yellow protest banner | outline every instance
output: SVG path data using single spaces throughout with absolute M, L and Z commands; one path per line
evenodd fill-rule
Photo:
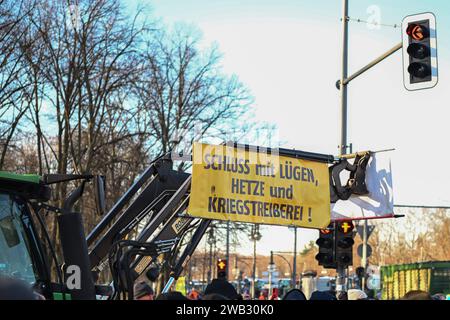
M 330 222 L 330 204 L 329 173 L 327 164 L 323 163 L 266 153 L 223 145 L 212 145 L 195 143 L 193 149 L 193 157 L 192 180 L 188 214 L 192 216 L 217 220 L 226 220 L 261 224 L 284 225 L 312 228 L 326 228 Z

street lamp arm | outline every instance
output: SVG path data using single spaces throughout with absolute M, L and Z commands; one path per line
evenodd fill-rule
M 248 263 L 241 259 L 240 258 L 239 262 L 244 264 L 249 268 L 251 269 L 251 267 Z
M 279 254 L 275 253 L 272 254 L 275 255 L 283 259 L 288 265 L 290 272 L 291 275 L 292 273 L 292 269 L 291 265 L 287 259 L 283 256 Z

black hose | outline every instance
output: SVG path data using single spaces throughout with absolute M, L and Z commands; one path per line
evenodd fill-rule
M 131 258 L 134 255 L 142 255 L 153 256 L 156 254 L 155 249 L 155 244 L 151 243 L 143 243 L 131 240 L 121 240 L 114 242 L 108 257 L 108 260 L 112 277 L 113 279 L 114 293 L 111 299 L 124 298 L 133 299 L 134 293 L 134 289 L 132 285 L 133 281 L 130 270 Z M 126 278 L 126 284 L 123 284 L 121 272 L 122 270 Z M 125 247 L 133 247 L 125 253 L 122 252 Z
M 46 228 L 43 220 L 38 211 L 35 210 L 37 219 L 38 219 L 39 223 L 40 224 L 44 234 L 44 237 L 48 243 L 49 248 L 52 257 L 56 266 L 56 268 L 58 280 L 62 287 L 63 300 L 65 300 L 66 296 L 65 286 L 63 280 L 63 279 L 60 268 L 59 267 L 59 263 L 57 258 L 56 253 L 51 242 L 48 232 Z

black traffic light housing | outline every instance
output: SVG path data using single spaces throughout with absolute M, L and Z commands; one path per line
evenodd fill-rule
M 437 65 L 436 27 L 436 23 L 435 16 L 431 13 L 424 13 L 406 17 L 403 21 L 402 26 L 403 57 L 404 71 L 404 84 L 406 89 L 411 90 L 416 90 L 430 88 L 436 85 L 438 80 Z
M 330 269 L 336 268 L 334 250 L 335 252 L 335 245 L 334 236 L 333 223 L 328 228 L 320 231 L 320 235 L 316 242 L 319 248 L 319 252 L 315 257 L 319 264 L 325 268 L 332 268 Z
M 354 235 L 353 231 L 354 227 L 353 223 L 350 221 L 342 221 L 336 223 L 335 232 L 335 257 L 337 265 L 344 268 L 353 264 L 353 255 Z
M 227 279 L 227 260 L 225 259 L 218 259 L 217 264 L 217 278 L 220 279 Z
M 430 81 L 432 74 L 431 59 L 430 40 L 429 36 L 430 34 L 429 29 L 430 27 L 429 20 L 424 20 L 422 21 L 416 21 L 408 24 L 407 31 L 409 41 L 407 49 L 407 53 L 409 54 L 409 61 L 408 72 L 410 75 L 410 83 L 414 84 L 417 83 Z

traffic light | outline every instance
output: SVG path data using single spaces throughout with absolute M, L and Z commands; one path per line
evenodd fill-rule
M 437 84 L 438 80 L 437 50 L 436 21 L 434 14 L 429 13 L 424 13 L 408 16 L 403 20 L 402 25 L 403 59 L 403 63 L 404 85 L 407 90 L 417 90 L 431 88 Z
M 354 224 L 350 221 L 343 221 L 341 222 L 337 222 L 336 225 L 335 235 L 336 247 L 335 256 L 337 265 L 342 267 L 346 267 L 352 265 L 353 261 L 353 255 L 352 249 L 354 244 L 353 235 Z
M 365 283 L 365 281 L 363 281 L 363 278 L 365 278 L 365 268 L 360 266 L 355 269 L 355 273 L 357 277 L 357 280 L 359 284 L 360 288 L 366 289 L 362 287 Z
M 335 262 L 334 251 L 334 239 L 333 224 L 331 224 L 328 229 L 320 230 L 320 235 L 319 239 L 317 239 L 316 243 L 319 247 L 319 252 L 315 257 L 319 264 L 325 268 L 336 268 Z
M 217 264 L 217 278 L 220 279 L 227 279 L 227 260 L 223 259 L 218 259 Z

